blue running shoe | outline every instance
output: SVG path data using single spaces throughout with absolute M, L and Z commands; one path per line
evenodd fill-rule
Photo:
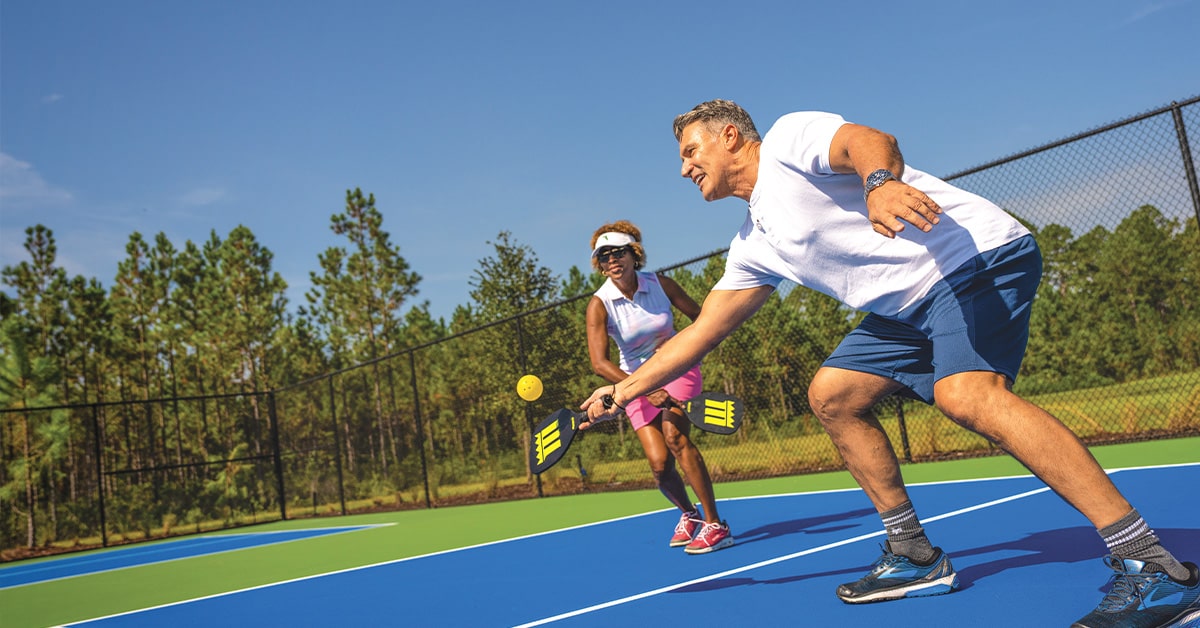
M 908 558 L 891 552 L 890 544 L 884 543 L 882 555 L 875 564 L 871 572 L 857 581 L 840 585 L 835 593 L 845 603 L 863 603 L 884 601 L 902 598 L 938 595 L 952 592 L 958 585 L 958 579 L 947 555 L 939 548 L 934 548 L 938 555 L 930 565 L 918 565 Z
M 1073 624 L 1071 628 L 1200 628 L 1200 571 L 1194 563 L 1182 563 L 1190 572 L 1190 578 L 1182 583 L 1172 579 L 1156 564 L 1109 556 L 1104 561 L 1115 572 L 1110 582 L 1111 588 L 1095 610 Z

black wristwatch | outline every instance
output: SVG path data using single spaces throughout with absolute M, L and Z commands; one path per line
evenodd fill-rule
M 869 174 L 864 183 L 864 202 L 870 192 L 888 181 L 895 180 L 899 180 L 892 172 L 886 169 L 878 169 Z

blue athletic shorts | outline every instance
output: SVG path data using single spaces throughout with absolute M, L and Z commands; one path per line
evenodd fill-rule
M 900 394 L 933 404 L 933 384 L 944 377 L 961 372 L 982 371 L 1000 373 L 1015 382 L 1027 345 L 1031 307 L 1042 273 L 1042 255 L 1032 236 L 1028 235 L 997 248 L 980 254 L 939 281 L 924 298 L 896 316 L 868 315 L 856 329 L 847 335 L 823 365 L 879 375 L 897 381 L 905 387 Z

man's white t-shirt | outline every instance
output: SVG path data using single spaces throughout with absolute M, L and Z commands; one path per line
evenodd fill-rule
M 846 122 L 840 115 L 820 112 L 800 112 L 782 116 L 763 138 L 757 179 L 744 224 L 731 244 L 724 275 L 713 290 L 734 290 L 766 285 L 777 287 L 784 278 L 826 294 L 854 308 L 882 315 L 895 315 L 924 296 L 935 283 L 982 252 L 993 249 L 1030 233 L 1023 225 L 993 203 L 907 165 L 899 179 L 930 196 L 944 211 L 928 234 L 909 224 L 891 240 L 875 232 L 868 219 L 861 178 L 856 174 L 837 174 L 830 167 L 829 150 L 834 133 Z

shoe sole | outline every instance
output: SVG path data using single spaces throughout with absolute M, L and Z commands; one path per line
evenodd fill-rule
M 708 553 L 732 546 L 734 544 L 734 540 L 731 536 L 724 539 L 712 546 L 694 549 L 690 547 L 685 548 L 684 552 L 692 555 Z
M 691 538 L 686 540 L 678 541 L 669 541 L 669 547 L 675 548 L 678 547 L 682 547 L 687 545 L 691 542 Z
M 1185 615 L 1174 620 L 1175 621 L 1167 626 L 1170 628 L 1200 628 L 1200 609 L 1197 609 L 1188 611 Z
M 879 591 L 859 597 L 849 598 L 838 596 L 843 602 L 853 604 L 880 602 L 912 597 L 923 597 L 947 594 L 958 588 L 957 572 L 944 577 L 915 585 L 908 585 L 901 587 Z
M 1162 624 L 1162 628 L 1200 628 L 1200 609 L 1195 609 L 1184 612 L 1184 614 L 1171 620 L 1169 623 Z M 1071 628 L 1090 628 L 1088 625 L 1081 622 L 1071 624 Z

